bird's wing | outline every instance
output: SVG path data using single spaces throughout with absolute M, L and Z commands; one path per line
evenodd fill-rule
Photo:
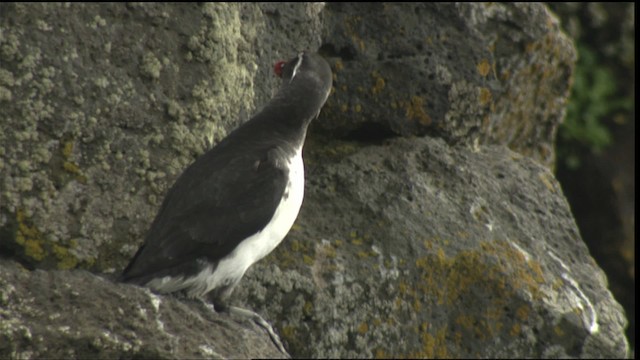
M 272 148 L 249 152 L 242 155 L 229 154 L 223 149 L 205 154 L 185 171 L 168 193 L 143 245 L 123 273 L 122 280 L 161 276 L 165 270 L 179 268 L 183 271 L 196 272 L 196 259 L 205 259 L 214 262 L 229 253 L 243 240 L 265 227 L 271 219 L 283 195 L 288 179 L 288 167 L 281 162 L 283 151 L 278 148 Z

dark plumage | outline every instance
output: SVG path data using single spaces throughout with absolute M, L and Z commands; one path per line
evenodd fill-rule
M 168 192 L 143 244 L 121 275 L 123 281 L 149 287 L 157 292 L 166 293 L 180 291 L 191 297 L 202 298 L 207 294 L 217 307 L 224 308 L 226 299 L 249 266 L 270 252 L 285 236 L 296 217 L 302 201 L 303 177 L 302 161 L 300 156 L 308 125 L 319 113 L 329 94 L 332 82 L 331 68 L 318 54 L 304 52 L 281 66 L 283 83 L 276 95 L 258 114 L 231 133 L 217 145 L 200 157 L 183 172 Z

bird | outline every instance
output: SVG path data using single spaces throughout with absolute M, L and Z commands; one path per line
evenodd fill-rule
M 259 112 L 198 158 L 184 170 L 168 191 L 143 243 L 119 278 L 123 282 L 146 287 L 159 294 L 178 293 L 191 299 L 209 300 L 216 312 L 224 311 L 250 318 L 265 328 L 278 348 L 285 353 L 283 345 L 269 324 L 255 312 L 229 305 L 229 297 L 249 267 L 266 256 L 279 245 L 291 228 L 300 210 L 304 194 L 304 169 L 302 150 L 310 122 L 318 116 L 331 91 L 333 77 L 330 64 L 316 52 L 302 51 L 290 60 L 277 62 L 273 70 L 282 80 L 280 87 L 270 101 Z

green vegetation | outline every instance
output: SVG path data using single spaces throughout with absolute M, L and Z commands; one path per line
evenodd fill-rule
M 569 101 L 566 119 L 558 131 L 562 141 L 558 149 L 559 161 L 565 161 L 567 167 L 574 169 L 580 167 L 579 154 L 579 148 L 586 148 L 597 153 L 601 151 L 611 143 L 612 137 L 605 121 L 611 121 L 618 112 L 631 110 L 633 104 L 632 99 L 627 97 L 620 97 L 618 89 L 620 88 L 612 71 L 598 57 L 596 53 L 583 45 L 578 45 L 579 60 L 576 65 L 572 93 Z

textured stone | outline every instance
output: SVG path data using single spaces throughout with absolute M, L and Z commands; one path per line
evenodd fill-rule
M 253 323 L 240 321 L 223 314 L 218 315 L 199 302 L 182 301 L 169 297 L 161 297 L 139 287 L 114 283 L 85 271 L 29 271 L 14 263 L 0 258 L 0 357 L 21 359 L 34 358 L 89 358 L 93 359 L 134 358 L 282 358 L 283 356 L 273 344 L 266 332 Z
M 555 155 L 553 147 L 556 130 L 564 115 L 576 53 L 572 41 L 561 32 L 557 19 L 541 4 L 485 3 L 442 4 L 426 3 L 376 3 L 372 4 L 337 3 L 328 5 L 323 49 L 340 58 L 335 69 L 335 94 L 328 100 L 327 120 L 317 125 L 338 134 L 355 135 L 372 131 L 420 135 L 428 134 L 444 138 L 450 142 L 504 144 L 547 165 L 553 164 Z
M 236 295 L 276 322 L 295 357 L 506 357 L 625 357 L 629 348 L 623 333 L 626 322 L 621 308 L 607 289 L 606 277 L 591 258 L 581 238 L 559 186 L 550 171 L 529 158 L 502 147 L 486 146 L 475 151 L 447 145 L 444 141 L 427 137 L 391 140 L 379 146 L 359 146 L 352 143 L 332 142 L 307 144 L 306 161 L 310 175 L 303 209 L 294 229 L 274 253 L 273 260 L 257 263 L 247 274 Z M 336 149 L 331 161 L 326 161 L 328 149 Z
M 626 319 L 606 288 L 606 280 L 586 251 L 561 192 L 547 168 L 554 156 L 549 148 L 562 115 L 574 54 L 571 42 L 559 32 L 554 18 L 539 4 L 382 5 L 318 4 L 2 4 L 0 13 L 0 253 L 38 270 L 30 272 L 3 260 L 0 357 L 274 357 L 267 334 L 206 312 L 201 304 L 158 296 L 134 287 L 111 283 L 78 268 L 107 273 L 119 272 L 137 249 L 168 187 L 191 161 L 267 102 L 277 85 L 271 64 L 302 49 L 320 50 L 332 64 L 337 84 L 326 108 L 312 127 L 306 149 L 307 195 L 299 220 L 282 246 L 248 273 L 234 299 L 272 320 L 294 356 L 388 357 L 405 356 L 470 356 L 495 357 L 624 356 L 629 349 L 622 333 Z M 488 144 L 508 144 L 519 153 Z

